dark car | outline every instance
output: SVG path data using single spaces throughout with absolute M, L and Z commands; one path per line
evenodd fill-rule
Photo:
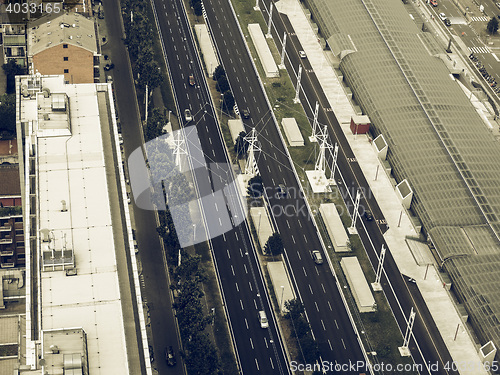
M 108 71 L 114 68 L 114 63 L 109 63 L 105 65 L 104 70 L 107 71 Z
M 279 184 L 278 187 L 278 194 L 277 192 L 278 198 L 286 197 L 287 195 L 287 190 L 284 184 Z
M 176 364 L 176 360 L 174 351 L 172 346 L 169 346 L 165 351 L 165 355 L 168 367 L 169 366 L 175 366 Z
M 446 26 L 451 26 L 451 21 L 447 18 L 443 21 Z
M 364 215 L 365 219 L 368 221 L 372 221 L 373 219 L 373 215 L 370 210 L 365 210 Z
M 245 120 L 246 119 L 250 118 L 250 111 L 247 109 L 243 109 L 242 112 L 242 116 Z

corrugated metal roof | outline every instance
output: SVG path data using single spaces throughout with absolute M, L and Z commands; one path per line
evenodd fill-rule
M 332 49 L 341 59 L 340 67 L 346 80 L 365 113 L 370 116 L 375 134 L 383 133 L 389 145 L 388 157 L 397 180 L 407 179 L 415 193 L 411 208 L 417 213 L 436 246 L 438 252 L 458 289 L 457 293 L 463 297 L 483 339 L 494 338 L 498 346 L 500 342 L 500 300 L 497 292 L 491 291 L 483 285 L 500 283 L 500 222 L 500 145 L 493 137 L 457 83 L 453 81 L 446 66 L 436 55 L 439 50 L 431 40 L 431 35 L 422 32 L 410 18 L 402 3 L 379 0 L 362 0 L 345 2 L 341 0 L 311 0 L 309 4 L 314 18 Z M 482 271 L 491 266 L 491 272 Z

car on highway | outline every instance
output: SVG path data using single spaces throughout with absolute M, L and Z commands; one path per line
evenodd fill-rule
M 443 21 L 446 26 L 451 26 L 451 21 L 447 18 Z
M 195 86 L 195 81 L 194 76 L 192 73 L 189 77 L 189 85 L 191 86 Z
M 277 191 L 278 190 L 277 194 L 278 198 L 282 198 L 287 196 L 287 190 L 284 184 L 280 184 L 279 183 Z
M 269 326 L 268 320 L 265 311 L 261 310 L 258 315 L 261 328 L 268 328 Z
M 305 52 L 306 51 L 301 50 L 300 52 L 299 50 L 299 55 L 301 59 L 305 59 L 307 56 Z
M 365 210 L 364 215 L 365 219 L 368 221 L 372 221 L 373 219 L 373 215 L 370 210 Z
M 192 115 L 190 109 L 185 109 L 184 113 L 185 121 L 188 122 L 192 121 Z
M 443 21 L 448 18 L 446 16 L 445 14 L 441 12 L 441 13 L 438 14 L 438 17 Z
M 438 5 L 437 0 L 430 0 L 430 4 L 435 7 L 439 6 Z
M 312 256 L 316 264 L 323 264 L 323 259 L 321 254 L 320 251 L 317 250 L 313 250 L 312 252 Z
M 242 112 L 242 117 L 245 119 L 249 119 L 250 117 L 250 111 L 247 109 L 243 109 Z
M 168 366 L 175 366 L 176 364 L 176 360 L 174 351 L 172 346 L 169 346 L 169 347 L 165 349 L 165 356 L 167 363 Z

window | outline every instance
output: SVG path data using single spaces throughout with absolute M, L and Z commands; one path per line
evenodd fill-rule
M 69 73 L 69 69 L 64 69 L 64 73 Z
M 64 62 L 65 61 L 68 61 L 68 57 L 63 57 Z
M 68 44 L 63 44 L 63 48 L 68 48 Z

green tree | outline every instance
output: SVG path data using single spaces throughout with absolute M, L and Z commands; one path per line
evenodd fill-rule
M 279 233 L 275 233 L 271 236 L 270 236 L 266 243 L 264 247 L 264 251 L 266 254 L 270 254 L 274 256 L 279 255 L 283 252 L 284 249 L 281 237 Z
M 145 131 L 145 137 L 147 141 L 154 139 L 161 135 L 163 132 L 163 128 L 167 121 L 166 117 L 164 113 L 163 109 L 157 108 L 153 108 L 150 112 L 148 118 Z
M 7 139 L 11 139 L 15 137 L 16 131 L 16 125 L 15 102 L 15 94 L 5 94 L 0 97 L 0 138 Z
M 242 159 L 247 153 L 249 147 L 249 143 L 245 138 L 246 134 L 243 130 L 238 136 L 235 142 L 234 149 L 237 155 L 238 159 Z
M 258 198 L 262 196 L 264 189 L 263 185 L 262 178 L 260 175 L 256 175 L 249 180 L 248 185 L 247 191 L 250 196 L 254 198 Z
M 488 23 L 487 26 L 487 31 L 491 34 L 495 34 L 498 30 L 499 26 L 499 22 L 497 18 L 498 17 L 492 17 Z
M 225 91 L 223 95 L 223 110 L 228 112 L 232 112 L 233 109 L 235 104 L 235 100 L 231 91 Z
M 193 336 L 191 340 L 186 343 L 188 354 L 186 358 L 186 364 L 189 374 L 210 375 L 216 375 L 220 366 L 219 358 L 215 347 L 206 334 L 198 334 Z
M 218 92 L 224 93 L 230 89 L 228 80 L 227 80 L 226 76 L 223 75 L 222 77 L 221 75 L 217 81 L 216 88 Z
M 201 16 L 203 12 L 201 1 L 197 2 L 193 5 L 194 13 L 196 16 Z
M 218 80 L 220 77 L 221 76 L 225 76 L 225 72 L 223 67 L 220 65 L 216 67 L 213 74 L 213 80 L 218 81 Z
M 19 65 L 14 61 L 16 60 L 10 59 L 7 64 L 3 64 L 2 67 L 4 71 L 7 78 L 7 86 L 6 90 L 7 94 L 11 94 L 15 92 L 15 76 L 18 75 L 22 75 L 26 74 L 26 68 L 23 67 Z

